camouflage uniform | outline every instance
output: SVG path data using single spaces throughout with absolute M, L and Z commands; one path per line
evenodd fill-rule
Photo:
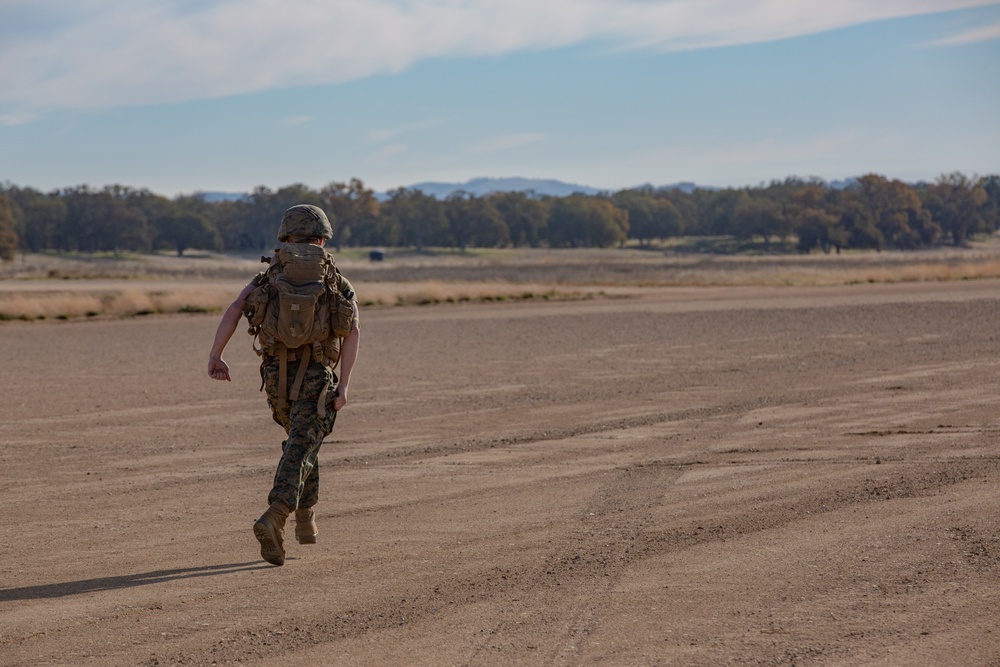
M 314 360 L 310 360 L 300 390 L 298 400 L 286 400 L 283 406 L 279 403 L 279 359 L 269 356 L 262 362 L 260 370 L 264 388 L 274 421 L 283 427 L 289 438 L 282 442 L 283 452 L 278 464 L 268 502 L 282 501 L 291 509 L 309 509 L 318 502 L 319 476 L 318 454 L 324 439 L 332 432 L 336 417 L 333 405 L 339 380 L 335 372 Z M 352 301 L 355 297 L 352 284 L 340 275 L 339 290 Z M 288 362 L 291 369 L 287 374 L 286 396 L 290 395 L 298 362 Z M 328 387 L 325 402 L 325 416 L 319 417 L 317 409 L 318 401 L 324 387 Z M 253 279 L 257 285 L 265 274 L 260 273 Z
M 285 560 L 283 529 L 290 513 L 295 510 L 296 538 L 302 544 L 316 543 L 317 530 L 312 507 L 317 503 L 319 482 L 318 453 L 323 441 L 332 431 L 336 417 L 335 407 L 339 380 L 332 368 L 322 365 L 338 357 L 334 337 L 321 341 L 293 337 L 302 344 L 294 349 L 286 349 L 282 339 L 274 340 L 274 332 L 268 331 L 268 341 L 262 344 L 261 375 L 274 420 L 285 429 L 287 435 L 268 499 L 269 507 L 253 525 L 253 533 L 260 544 L 261 558 L 279 567 Z M 229 370 L 221 355 L 238 322 L 230 315 L 238 304 L 251 323 L 250 333 L 257 338 L 261 332 L 261 317 L 266 316 L 266 311 L 259 311 L 262 295 L 269 304 L 273 296 L 269 290 L 257 290 L 266 274 L 262 272 L 249 284 L 222 318 L 209 359 L 209 375 L 216 379 L 229 380 Z M 303 243 L 322 246 L 321 240 L 329 240 L 333 234 L 329 220 L 323 210 L 313 205 L 295 205 L 284 212 L 277 237 L 280 243 Z M 329 326 L 332 333 L 349 337 L 358 335 L 356 306 L 345 309 L 343 300 L 338 298 Z M 325 286 L 337 290 L 350 302 L 356 298 L 351 284 L 329 264 L 323 263 Z M 311 348 L 308 365 L 299 372 L 303 356 L 310 343 L 320 348 Z M 344 365 L 348 381 L 356 352 L 355 346 L 351 351 L 350 365 Z M 280 249 L 276 255 L 279 266 L 284 266 Z M 279 387 L 283 375 L 287 376 L 287 386 Z M 344 317 L 354 317 L 349 327 Z M 329 283 L 335 273 L 336 285 Z M 300 302 L 291 302 L 294 311 Z M 321 334 L 326 335 L 327 328 L 324 324 Z
M 319 474 L 318 453 L 324 438 L 332 432 L 336 417 L 333 402 L 336 395 L 334 390 L 338 381 L 335 372 L 311 360 L 302 383 L 298 400 L 288 401 L 282 406 L 278 403 L 279 364 L 277 358 L 269 358 L 261 365 L 261 373 L 274 421 L 284 428 L 289 437 L 282 443 L 283 452 L 276 470 L 273 487 L 268 496 L 268 504 L 280 500 L 293 509 L 306 509 L 316 505 L 318 498 Z M 325 386 L 329 388 L 326 395 L 326 414 L 322 418 L 317 415 L 317 402 Z M 286 392 L 290 392 L 294 377 L 288 374 Z

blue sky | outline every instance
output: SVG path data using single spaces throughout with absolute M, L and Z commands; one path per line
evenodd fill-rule
M 357 177 L 378 191 L 423 181 L 464 181 L 478 176 L 552 178 L 607 189 L 688 181 L 717 186 L 753 185 L 791 175 L 838 179 L 874 172 L 906 180 L 931 180 L 945 172 L 1000 173 L 1000 0 L 392 0 L 75 0 L 0 0 L 0 180 L 45 190 L 81 184 L 125 184 L 171 196 L 198 191 L 238 191 L 300 183 L 313 187 Z

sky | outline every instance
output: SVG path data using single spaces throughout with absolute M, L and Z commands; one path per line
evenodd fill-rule
M 752 186 L 791 176 L 836 180 L 873 173 L 913 182 L 956 171 L 971 175 L 1000 174 L 1000 0 L 267 0 L 0 0 L 0 181 L 47 191 L 70 186 L 120 184 L 171 196 L 202 191 L 244 192 L 301 183 L 313 188 L 357 178 L 378 191 L 429 181 L 461 182 L 481 176 L 555 179 L 608 190 L 685 182 L 708 186 Z

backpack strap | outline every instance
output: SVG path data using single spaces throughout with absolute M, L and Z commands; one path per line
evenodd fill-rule
M 286 389 L 287 381 L 287 347 L 281 342 L 277 343 L 279 362 L 278 401 L 279 409 L 284 409 L 287 403 L 287 393 Z
M 317 403 L 317 416 L 321 419 L 325 418 L 326 414 L 326 398 L 330 384 L 328 381 L 324 385 L 320 393 Z
M 278 394 L 277 401 L 280 409 L 284 409 L 289 400 L 294 401 L 298 400 L 299 395 L 306 371 L 310 362 L 311 352 L 311 346 L 303 346 L 300 353 L 292 355 L 293 361 L 296 357 L 300 360 L 290 393 L 287 390 L 287 371 L 289 356 L 288 348 L 283 343 L 277 343 L 279 364 Z M 325 402 L 329 386 L 328 382 L 321 391 L 317 404 L 317 416 L 324 419 L 326 413 Z
M 294 401 L 298 400 L 299 394 L 306 370 L 309 364 L 311 351 L 311 346 L 304 346 L 301 355 L 297 372 L 291 390 L 290 399 Z

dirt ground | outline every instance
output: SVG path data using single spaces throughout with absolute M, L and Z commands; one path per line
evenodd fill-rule
M 979 665 L 1000 664 L 1000 355 L 1000 282 L 973 281 L 819 288 L 656 288 L 630 298 L 371 309 L 363 314 L 362 352 L 350 401 L 321 454 L 322 482 L 318 545 L 291 544 L 283 568 L 261 562 L 250 524 L 263 511 L 282 435 L 267 412 L 248 338 L 239 332 L 226 356 L 235 370 L 232 384 L 209 381 L 204 367 L 217 315 L 168 316 L 117 321 L 13 322 L 1 325 L 0 440 L 0 665 Z

